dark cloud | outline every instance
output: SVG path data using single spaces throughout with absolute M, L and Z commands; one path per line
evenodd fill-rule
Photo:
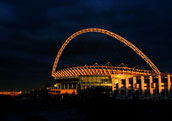
M 65 40 L 65 39 L 78 30 L 91 27 L 103 28 L 119 34 L 131 42 L 144 52 L 160 69 L 162 71 L 167 71 L 172 72 L 172 67 L 171 63 L 172 59 L 171 53 L 172 51 L 171 47 L 172 43 L 171 39 L 172 27 L 172 7 L 171 9 L 172 1 L 170 0 L 163 1 L 161 0 L 114 0 L 68 0 L 14 0 L 16 1 L 8 0 L 0 0 L 0 55 L 1 59 L 0 60 L 1 84 L 0 89 L 26 89 L 37 88 L 43 85 L 46 79 L 51 73 L 53 62 L 58 51 Z M 102 65 L 109 61 L 111 61 L 113 65 L 117 65 L 122 62 L 131 67 L 138 65 L 142 68 L 149 68 L 141 58 L 125 45 L 118 41 L 108 36 L 97 33 L 86 33 L 88 34 L 81 35 L 70 42 L 63 53 L 58 68 L 81 65 L 92 65 L 97 61 Z

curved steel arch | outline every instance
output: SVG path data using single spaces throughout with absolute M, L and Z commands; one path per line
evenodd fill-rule
M 55 72 L 57 67 L 58 62 L 63 51 L 69 42 L 74 38 L 82 34 L 90 32 L 96 32 L 108 35 L 120 41 L 129 47 L 139 55 L 149 66 L 153 69 L 156 74 L 160 74 L 161 73 L 160 71 L 148 57 L 141 51 L 135 46 L 130 42 L 124 38 L 110 31 L 104 29 L 96 28 L 89 28 L 81 30 L 80 30 L 73 34 L 68 38 L 67 39 L 61 47 L 56 57 L 53 67 L 51 75 L 54 77 L 55 76 Z

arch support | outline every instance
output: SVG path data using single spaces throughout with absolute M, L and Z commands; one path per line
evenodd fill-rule
M 61 47 L 58 53 L 54 62 L 53 68 L 52 70 L 52 74 L 50 74 L 54 77 L 55 76 L 55 72 L 57 67 L 58 61 L 59 63 L 60 56 L 61 56 L 63 51 L 70 41 L 76 37 L 82 34 L 90 32 L 95 32 L 105 34 L 110 36 L 120 41 L 126 45 L 139 55 L 153 70 L 156 74 L 160 74 L 161 73 L 157 67 L 155 65 L 146 55 L 130 42 L 124 38 L 110 31 L 104 29 L 98 28 L 88 28 L 86 29 L 85 29 L 78 31 L 77 32 L 73 34 L 68 38 L 67 39 Z

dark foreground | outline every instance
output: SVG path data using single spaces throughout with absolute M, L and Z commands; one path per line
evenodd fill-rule
M 36 98 L 25 97 L 23 98 L 4 96 L 0 95 L 0 106 L 1 114 L 0 121 L 113 121 L 119 120 L 143 121 L 172 121 L 172 101 L 168 100 L 155 101 L 149 100 L 140 100 L 136 99 L 130 100 L 116 100 L 112 98 L 103 97 L 99 96 L 90 98 L 86 96 L 83 97 L 71 96 L 56 97 Z

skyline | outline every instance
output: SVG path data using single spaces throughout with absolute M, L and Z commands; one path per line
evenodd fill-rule
M 172 50 L 171 46 L 172 44 L 171 38 L 172 16 L 171 0 L 167 0 L 166 2 L 158 0 L 147 1 L 149 0 L 140 1 L 134 0 L 130 1 L 115 1 L 109 0 L 81 1 L 77 0 L 71 1 L 70 0 L 60 1 L 53 0 L 49 1 L 23 1 L 19 0 L 15 2 L 2 0 L 0 2 L 0 35 L 1 39 L 0 42 L 1 70 L 0 89 L 29 89 L 42 87 L 45 83 L 46 79 L 50 76 L 54 60 L 60 47 L 70 35 L 79 30 L 92 27 L 106 29 L 120 35 L 132 43 L 150 58 L 161 71 L 172 72 L 172 58 L 171 54 Z M 59 64 L 59 69 L 61 68 L 75 66 L 88 65 L 92 65 L 97 62 L 102 65 L 109 61 L 114 65 L 118 65 L 123 62 L 130 67 L 138 66 L 141 68 L 147 68 L 147 64 L 137 55 L 131 50 L 117 40 L 107 36 L 96 33 L 89 33 L 80 36 L 73 40 L 67 47 L 62 55 Z

